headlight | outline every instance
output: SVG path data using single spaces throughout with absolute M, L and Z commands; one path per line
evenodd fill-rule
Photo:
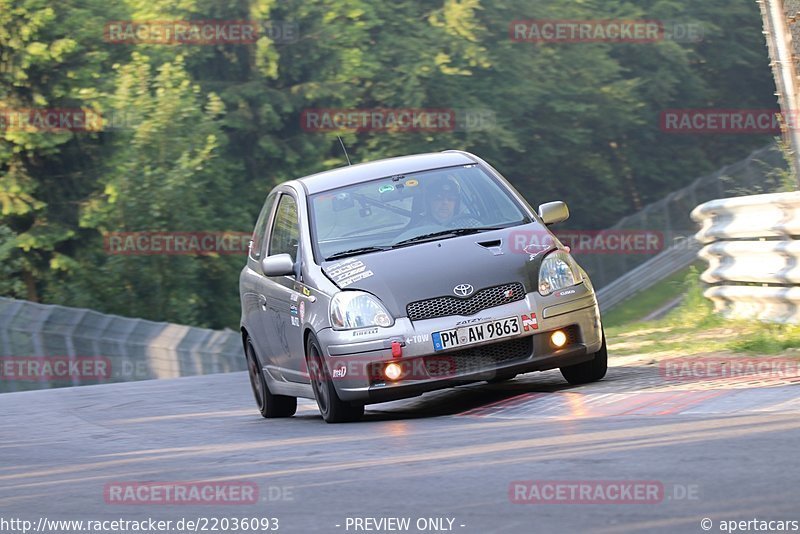
M 330 315 L 331 323 L 334 329 L 344 330 L 376 326 L 387 327 L 394 324 L 394 320 L 378 299 L 371 294 L 359 291 L 341 291 L 332 298 L 330 305 Z
M 539 292 L 544 296 L 548 295 L 557 290 L 572 286 L 582 282 L 582 277 L 580 273 L 580 269 L 574 260 L 566 251 L 560 250 L 556 250 L 545 257 L 541 264 L 539 274 Z

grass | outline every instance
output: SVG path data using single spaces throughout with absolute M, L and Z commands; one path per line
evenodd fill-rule
M 699 272 L 696 266 L 692 266 L 681 274 L 684 282 L 680 282 L 680 276 L 673 277 L 619 305 L 630 310 L 613 310 L 603 317 L 609 349 L 613 355 L 631 355 L 658 354 L 674 356 L 726 351 L 730 352 L 763 355 L 780 354 L 800 347 L 800 325 L 769 324 L 747 319 L 726 319 L 714 313 L 712 303 L 702 295 L 704 288 L 699 279 Z M 683 293 L 685 295 L 682 303 L 660 320 L 644 322 L 640 318 Z
M 800 348 L 800 326 L 796 325 L 764 325 L 760 331 L 751 334 L 739 340 L 729 343 L 730 348 L 737 352 L 753 352 L 767 354 L 775 354 L 780 353 L 792 348 Z
M 603 315 L 603 322 L 606 327 L 612 327 L 640 321 L 649 314 L 657 310 L 684 292 L 684 284 L 690 268 L 687 268 L 677 272 L 648 289 L 638 293 L 615 306 Z
M 669 277 L 650 288 L 633 296 L 603 315 L 603 322 L 610 351 L 615 355 L 687 355 L 709 352 L 725 351 L 759 355 L 769 355 L 790 352 L 800 352 L 800 325 L 768 324 L 749 319 L 726 319 L 714 313 L 712 302 L 702 296 L 704 288 L 699 278 L 699 270 L 706 268 L 704 262 L 697 262 L 692 266 Z M 789 168 L 777 170 L 772 178 L 777 178 L 781 191 L 797 191 L 796 178 Z M 646 322 L 642 319 L 682 294 L 685 295 L 681 304 L 662 319 Z M 780 141 L 781 149 L 787 162 L 791 161 L 788 147 Z

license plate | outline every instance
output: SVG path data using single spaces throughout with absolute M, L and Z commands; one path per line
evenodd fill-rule
M 518 334 L 520 330 L 519 317 L 509 317 L 489 322 L 457 328 L 445 331 L 432 333 L 432 338 L 435 352 L 456 347 L 470 345 L 486 341 L 509 337 Z

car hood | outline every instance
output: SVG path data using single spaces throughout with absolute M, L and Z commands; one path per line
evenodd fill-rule
M 356 256 L 342 260 L 322 263 L 323 272 L 341 289 L 356 289 L 366 291 L 379 297 L 393 317 L 406 317 L 406 305 L 411 302 L 446 296 L 454 296 L 454 287 L 463 283 L 473 286 L 475 292 L 487 287 L 516 282 L 522 283 L 526 292 L 534 292 L 538 283 L 538 270 L 546 251 L 556 248 L 552 234 L 539 222 L 493 231 L 421 243 L 407 247 Z

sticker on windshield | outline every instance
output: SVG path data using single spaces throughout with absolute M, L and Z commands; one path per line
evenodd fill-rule
M 395 190 L 394 186 L 390 184 L 385 184 L 378 189 L 379 193 L 385 193 L 390 192 Z
M 405 182 L 405 186 L 410 187 L 414 187 L 418 185 L 419 184 L 418 180 L 414 179 L 410 179 Z

